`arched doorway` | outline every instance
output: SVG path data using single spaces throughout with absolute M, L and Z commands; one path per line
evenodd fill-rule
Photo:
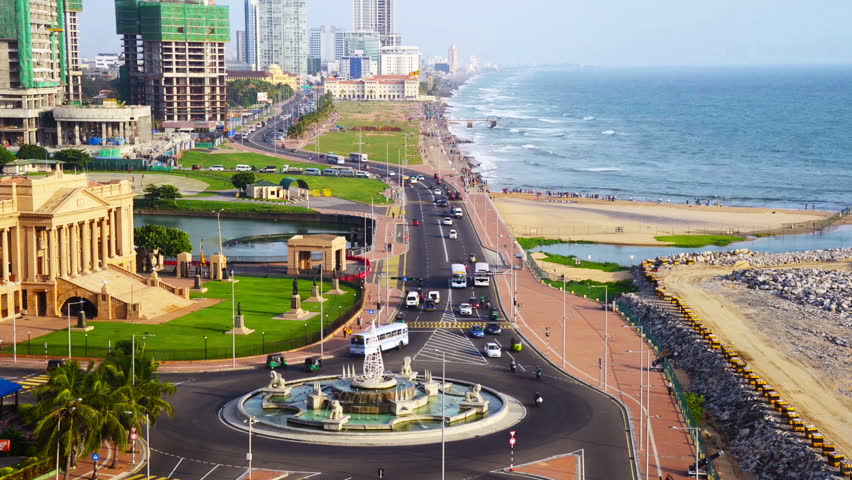
M 79 312 L 81 311 L 85 312 L 86 319 L 92 319 L 97 317 L 98 311 L 97 306 L 88 299 L 81 297 L 71 297 L 66 300 L 62 306 L 61 313 L 62 316 L 68 316 L 70 311 L 70 316 L 75 319 Z

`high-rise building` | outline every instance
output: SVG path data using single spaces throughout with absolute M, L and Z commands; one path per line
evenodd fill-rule
M 389 46 L 381 48 L 379 74 L 384 76 L 389 75 L 409 75 L 420 70 L 421 56 L 418 47 L 408 46 Z
M 237 62 L 242 63 L 246 63 L 246 30 L 236 30 L 236 58 Z
M 259 70 L 258 61 L 259 56 L 258 47 L 259 10 L 258 5 L 259 0 L 245 0 L 244 9 L 245 33 L 245 62 L 251 66 L 252 70 Z
M 353 56 L 358 52 L 363 52 L 363 55 L 370 57 L 377 66 L 380 59 L 380 51 L 381 45 L 379 33 L 374 31 L 353 31 L 344 33 L 344 56 Z
M 449 47 L 448 54 L 449 73 L 455 73 L 459 67 L 458 58 L 458 52 L 456 46 L 453 44 Z
M 345 31 L 335 31 L 334 36 L 334 49 L 333 60 L 340 60 L 345 54 Z
M 0 79 L 0 143 L 20 144 L 29 143 L 53 143 L 40 122 L 43 113 L 62 103 L 66 93 L 72 93 L 75 102 L 79 98 L 80 86 L 80 77 L 75 74 L 70 76 L 69 71 L 79 72 L 78 37 L 76 15 L 82 8 L 81 0 L 0 0 Z M 69 37 L 75 43 L 71 49 L 66 48 Z M 71 9 L 71 14 L 62 14 L 67 8 Z M 72 23 L 66 23 L 70 17 Z
M 310 29 L 309 37 L 308 58 L 321 58 L 321 63 L 324 67 L 330 60 L 331 61 L 341 58 L 345 53 L 343 37 L 343 32 L 333 25 L 323 26 Z M 338 42 L 339 44 L 339 55 L 338 52 Z
M 82 94 L 82 70 L 80 61 L 79 46 L 79 27 L 78 16 L 82 11 L 82 0 L 65 0 L 65 25 L 64 30 L 66 50 L 65 103 L 72 104 L 79 104 L 83 101 Z
M 372 61 L 369 57 L 361 56 L 351 56 L 347 57 L 343 57 L 340 61 L 340 77 L 348 80 L 351 79 L 359 79 L 371 76 L 373 69 Z
M 378 32 L 380 36 L 381 46 L 397 46 L 401 44 L 401 35 L 394 32 L 394 0 L 353 0 L 353 30 L 358 31 L 369 31 Z
M 307 19 L 307 10 L 305 0 L 248 0 L 246 23 L 247 36 L 254 35 L 251 39 L 247 38 L 247 46 L 254 45 L 254 55 L 249 54 L 247 60 L 254 65 L 255 69 L 261 70 L 272 64 L 280 65 L 284 70 L 302 76 L 307 74 L 308 42 Z
M 167 122 L 225 122 L 227 113 L 225 45 L 230 39 L 228 7 L 215 5 L 213 0 L 183 0 L 179 3 L 160 1 L 116 0 L 116 32 L 123 36 L 125 65 L 122 69 L 122 80 L 130 95 L 130 103 L 150 105 L 155 119 Z

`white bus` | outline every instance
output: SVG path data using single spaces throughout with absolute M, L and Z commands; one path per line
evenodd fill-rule
M 479 287 L 488 287 L 490 284 L 490 267 L 488 263 L 482 262 L 476 262 L 474 270 L 474 286 Z
M 464 264 L 451 264 L 451 288 L 467 288 L 467 272 L 466 268 Z
M 403 323 L 392 323 L 387 325 L 376 327 L 377 341 L 372 342 L 368 342 L 370 335 L 370 329 L 366 330 L 360 333 L 351 335 L 350 346 L 350 354 L 355 355 L 364 355 L 375 352 L 379 347 L 384 351 L 393 348 L 397 348 L 401 349 L 409 343 L 408 328 L 407 324 Z

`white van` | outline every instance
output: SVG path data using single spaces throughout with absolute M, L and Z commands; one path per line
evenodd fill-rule
M 356 171 L 355 174 L 356 177 L 367 178 L 369 178 L 369 174 L 367 172 L 361 171 Z
M 437 304 L 441 303 L 440 302 L 440 295 L 439 291 L 429 291 L 427 295 L 428 299 L 433 301 Z
M 419 306 L 420 300 L 419 292 L 412 291 L 407 294 L 405 302 L 407 307 L 414 307 Z
M 338 170 L 331 168 L 322 171 L 322 175 L 325 176 L 338 176 L 341 174 Z
M 235 171 L 240 172 L 249 172 L 253 169 L 250 165 L 242 164 L 237 164 L 235 167 Z
M 356 171 L 355 171 L 351 169 L 340 169 L 339 172 L 340 176 L 352 177 L 356 176 Z
M 463 214 L 463 210 L 459 207 L 453 207 L 451 213 L 452 211 L 452 216 L 456 218 L 462 218 Z
M 305 168 L 304 173 L 306 175 L 321 175 L 321 173 L 320 169 L 316 168 Z

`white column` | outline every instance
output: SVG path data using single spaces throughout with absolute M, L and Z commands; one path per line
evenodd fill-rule
M 49 272 L 49 279 L 54 280 L 57 275 L 58 254 L 57 250 L 56 227 L 51 227 L 46 230 L 48 247 L 46 251 L 48 257 L 47 257 L 46 261 Z
M 68 244 L 67 225 L 58 226 L 58 235 L 59 239 L 58 244 L 60 252 L 59 253 L 59 277 L 68 277 L 68 261 L 67 248 Z
M 75 222 L 70 228 L 70 255 L 69 255 L 71 263 L 71 276 L 74 277 L 78 276 L 80 272 L 80 247 L 79 230 L 78 223 Z
M 32 282 L 36 281 L 36 258 L 37 249 L 36 234 L 36 226 L 28 228 L 27 268 L 27 279 Z
M 107 227 L 107 221 L 106 217 L 99 219 L 100 228 L 101 244 L 101 255 L 102 268 L 105 269 L 107 264 L 109 246 Z
M 97 271 L 99 268 L 99 258 L 98 243 L 97 224 L 97 220 L 91 220 L 90 227 L 90 236 L 91 258 L 91 267 L 92 271 Z
M 2 229 L 2 279 L 4 283 L 9 282 L 9 243 L 8 239 L 9 235 L 9 228 Z

